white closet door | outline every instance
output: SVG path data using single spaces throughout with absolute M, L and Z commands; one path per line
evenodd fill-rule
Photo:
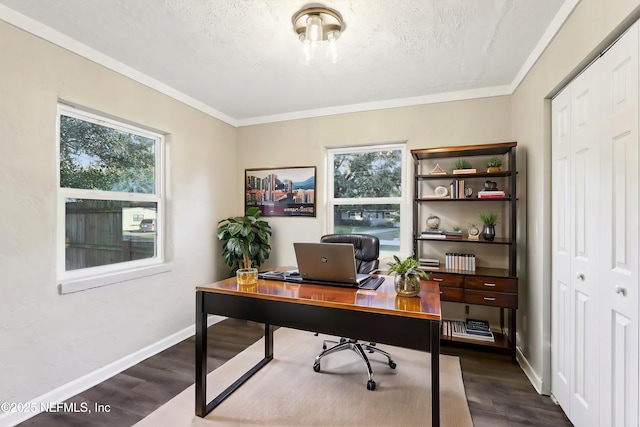
M 599 339 L 597 333 L 599 326 L 597 287 L 599 182 L 600 82 L 599 65 L 595 63 L 572 82 L 564 92 L 554 99 L 553 114 L 555 125 L 552 155 L 553 165 L 553 190 L 552 199 L 554 220 L 552 245 L 553 255 L 552 288 L 553 336 L 552 366 L 553 372 L 553 393 L 573 423 L 579 426 L 598 426 L 599 379 L 598 373 Z
M 571 346 L 570 342 L 571 332 L 570 299 L 571 274 L 570 263 L 570 226 L 571 222 L 570 213 L 570 202 L 571 108 L 571 88 L 567 87 L 555 97 L 552 103 L 552 195 L 552 316 L 552 372 L 551 385 L 552 393 L 567 413 L 570 407 L 571 385 Z
M 571 421 L 578 426 L 598 426 L 599 388 L 598 365 L 600 342 L 598 334 L 594 332 L 599 330 L 598 269 L 599 248 L 598 244 L 599 214 L 599 173 L 600 159 L 599 146 L 600 124 L 600 64 L 596 62 L 575 79 L 571 86 L 571 179 L 570 262 L 570 295 L 571 335 L 570 340 L 571 376 Z
M 638 24 L 636 23 L 627 32 L 602 58 L 603 92 L 601 158 L 601 217 L 599 225 L 602 250 L 600 280 L 602 312 L 602 326 L 599 331 L 603 339 L 600 370 L 602 394 L 601 405 L 601 426 L 638 426 L 638 256 L 638 93 Z

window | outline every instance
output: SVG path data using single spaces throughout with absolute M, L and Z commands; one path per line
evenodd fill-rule
M 328 164 L 330 169 L 328 173 L 328 229 L 333 233 L 362 233 L 375 235 L 381 240 L 380 259 L 408 252 L 409 244 L 402 241 L 401 236 L 406 234 L 408 222 L 403 217 L 407 211 L 407 202 L 405 144 L 388 144 L 375 146 L 328 149 Z
M 123 280 L 115 274 L 136 269 L 144 274 L 144 268 L 162 263 L 162 156 L 164 139 L 162 135 L 111 119 L 64 105 L 58 105 L 58 118 L 59 181 L 58 185 L 58 262 L 59 280 L 63 284 L 89 278 L 91 283 L 71 288 L 75 291 Z M 109 275 L 114 280 L 103 280 Z M 96 281 L 96 276 L 104 279 Z

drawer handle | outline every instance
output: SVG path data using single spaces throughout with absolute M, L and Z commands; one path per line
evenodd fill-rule
M 432 280 L 436 282 L 441 282 L 444 280 L 441 278 L 433 278 Z
M 490 287 L 494 287 L 497 285 L 494 283 L 484 283 L 485 286 Z
M 486 301 L 495 301 L 495 298 L 493 297 L 484 297 L 482 298 Z

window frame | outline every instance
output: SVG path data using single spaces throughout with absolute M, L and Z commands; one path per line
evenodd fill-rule
M 58 290 L 61 295 L 121 282 L 164 272 L 171 270 L 170 264 L 165 263 L 164 191 L 165 179 L 164 152 L 166 143 L 164 134 L 123 120 L 63 103 L 58 103 L 56 118 L 56 191 L 57 199 L 56 232 L 56 247 L 57 257 L 56 266 Z M 155 140 L 154 149 L 154 192 L 151 194 L 126 192 L 65 188 L 61 187 L 60 159 L 61 153 L 60 128 L 62 115 L 141 136 Z M 66 200 L 70 198 L 140 202 L 156 202 L 157 209 L 156 216 L 155 255 L 148 258 L 92 267 L 87 267 L 66 271 L 66 249 L 65 245 L 66 225 Z
M 409 164 L 407 141 L 399 141 L 365 145 L 334 147 L 327 147 L 325 155 L 326 187 L 325 233 L 332 233 L 335 225 L 333 216 L 334 206 L 340 205 L 398 204 L 400 208 L 400 240 L 399 257 L 406 257 L 412 253 L 412 200 L 410 194 L 411 171 Z M 397 197 L 375 198 L 334 198 L 334 181 L 333 158 L 335 154 L 370 152 L 371 151 L 399 150 L 401 154 L 401 195 Z M 381 268 L 386 268 L 386 262 L 393 260 L 389 258 L 380 258 Z

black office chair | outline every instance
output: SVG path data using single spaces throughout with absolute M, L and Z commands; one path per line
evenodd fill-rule
M 326 243 L 353 243 L 357 273 L 372 273 L 377 270 L 379 263 L 379 239 L 375 236 L 363 234 L 332 234 L 323 236 L 322 235 L 321 242 Z M 376 385 L 373 379 L 373 374 L 371 366 L 365 350 L 371 353 L 377 352 L 387 357 L 389 366 L 393 369 L 396 369 L 396 364 L 391 358 L 390 354 L 376 347 L 374 343 L 365 344 L 353 339 L 341 338 L 340 341 L 323 340 L 323 350 L 320 354 L 316 356 L 313 368 L 315 372 L 320 372 L 320 361 L 323 357 L 335 352 L 345 350 L 353 350 L 366 363 L 368 374 L 367 390 L 374 390 Z M 333 344 L 331 348 L 327 348 L 327 344 Z

